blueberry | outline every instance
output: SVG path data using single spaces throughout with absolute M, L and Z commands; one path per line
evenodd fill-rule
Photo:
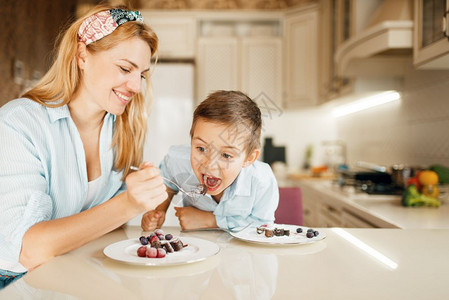
M 302 233 L 303 232 L 302 228 L 298 227 L 296 230 L 297 233 Z
M 148 238 L 144 236 L 141 236 L 139 239 L 141 244 L 143 245 L 147 245 L 148 243 Z
M 166 234 L 165 237 L 166 240 L 171 240 L 173 237 L 173 235 L 169 233 L 170 234 Z
M 315 230 L 310 228 L 306 231 L 308 232 L 312 232 L 313 234 L 314 231 Z
M 307 232 L 306 236 L 308 237 L 306 238 L 313 238 L 315 236 L 313 232 Z
M 312 232 L 314 233 L 314 236 L 318 236 L 319 234 L 319 232 L 317 231 Z

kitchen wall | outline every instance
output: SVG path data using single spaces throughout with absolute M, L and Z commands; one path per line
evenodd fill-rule
M 449 165 L 449 71 L 430 71 L 414 70 L 411 66 L 403 80 L 402 101 L 387 104 L 335 119 L 329 110 L 322 108 L 317 108 L 304 111 L 284 111 L 282 116 L 268 121 L 263 135 L 274 136 L 274 144 L 287 146 L 287 157 L 289 168 L 298 169 L 303 165 L 305 148 L 310 144 L 314 145 L 315 151 L 312 164 L 316 165 L 327 163 L 322 140 L 341 140 L 345 142 L 347 147 L 347 157 L 349 165 L 354 166 L 357 161 L 366 161 L 385 165 L 402 164 L 425 167 L 434 164 Z
M 311 144 L 313 148 L 312 165 L 319 165 L 325 163 L 326 159 L 322 142 L 329 141 L 337 139 L 337 129 L 335 121 L 328 109 L 318 107 L 305 110 L 281 110 L 280 114 L 267 115 L 263 113 L 263 119 L 262 142 L 265 137 L 272 137 L 274 146 L 286 146 L 286 159 L 288 167 L 292 171 L 296 171 L 302 168 L 304 161 L 306 149 Z
M 351 115 L 337 119 L 336 124 L 337 136 L 346 142 L 348 147 L 348 157 L 351 162 L 362 160 L 388 165 L 399 163 L 427 166 L 431 164 L 438 163 L 449 166 L 449 71 L 426 71 L 410 70 L 404 78 L 403 86 L 402 99 L 400 103 L 388 104 Z

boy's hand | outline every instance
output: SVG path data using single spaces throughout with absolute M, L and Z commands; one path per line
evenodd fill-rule
M 182 230 L 204 228 L 217 228 L 216 220 L 214 214 L 210 212 L 203 211 L 193 207 L 173 207 L 176 211 L 175 216 L 177 216 Z
M 153 231 L 156 229 L 161 228 L 161 227 L 165 220 L 165 212 L 163 211 L 155 210 L 154 210 L 146 212 L 142 217 L 141 224 L 142 229 L 145 231 Z

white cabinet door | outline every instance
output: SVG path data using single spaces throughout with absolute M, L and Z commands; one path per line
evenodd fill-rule
M 210 92 L 221 89 L 226 90 L 240 90 L 253 99 L 259 97 L 268 98 L 279 106 L 281 104 L 282 92 L 282 44 L 280 38 L 275 38 L 247 37 L 243 38 L 231 37 L 206 37 L 199 39 L 197 60 L 198 72 L 197 76 L 198 80 L 198 101 L 202 101 Z
M 162 14 L 153 14 L 146 11 L 142 11 L 142 14 L 146 23 L 155 31 L 159 39 L 158 54 L 159 58 L 164 58 L 191 59 L 195 57 L 196 47 L 196 19 L 192 16 L 174 16 Z
M 316 105 L 318 102 L 318 76 L 317 72 L 318 66 L 318 14 L 316 10 L 303 12 L 301 11 L 287 16 L 285 20 L 285 59 L 284 59 L 286 100 L 285 107 L 292 108 Z
M 255 99 L 259 97 L 266 97 L 275 103 L 280 106 L 282 102 L 282 44 L 280 38 L 272 37 L 256 37 L 258 38 L 250 37 L 241 40 L 241 90 L 246 93 L 250 98 Z
M 196 103 L 199 103 L 206 98 L 208 94 L 216 90 L 236 90 L 240 88 L 239 82 L 240 78 L 239 59 L 239 46 L 237 38 L 229 37 L 221 38 L 200 38 L 198 44 L 197 67 L 197 84 L 198 90 Z

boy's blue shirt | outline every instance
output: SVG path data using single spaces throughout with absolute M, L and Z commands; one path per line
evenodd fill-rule
M 183 202 L 184 206 L 193 206 L 201 210 L 213 212 L 216 218 L 217 225 L 221 228 L 226 228 L 231 229 L 244 226 L 251 222 L 255 225 L 260 225 L 266 223 L 270 224 L 274 222 L 274 214 L 279 202 L 279 191 L 276 179 L 269 165 L 260 161 L 256 161 L 251 165 L 242 169 L 236 179 L 229 187 L 225 189 L 222 198 L 218 204 L 210 195 L 199 196 L 196 200 L 183 194 Z M 172 146 L 162 162 L 160 166 L 162 176 L 169 178 L 177 183 L 186 190 L 191 190 L 199 184 L 199 182 L 194 174 L 190 160 L 190 153 L 191 149 L 190 145 L 182 145 L 178 146 Z M 164 183 L 175 191 L 179 191 L 175 186 L 167 182 Z

